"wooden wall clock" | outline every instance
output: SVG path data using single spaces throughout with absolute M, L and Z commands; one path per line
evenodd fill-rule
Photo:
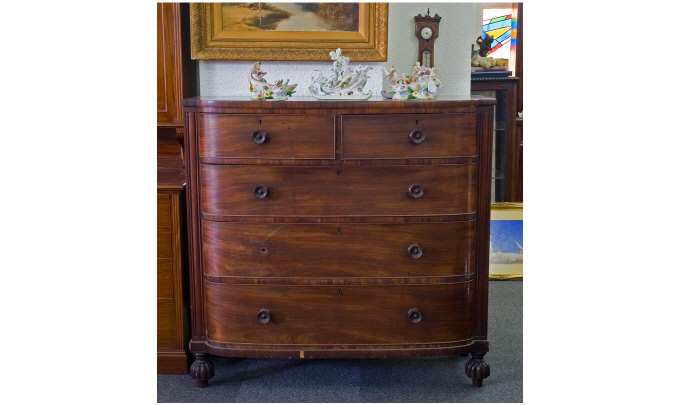
M 439 25 L 441 18 L 437 13 L 434 17 L 430 16 L 430 12 L 428 7 L 426 17 L 419 14 L 415 17 L 416 27 L 415 35 L 418 39 L 419 43 L 418 59 L 421 65 L 421 66 L 434 67 L 434 45 L 435 39 L 438 37 Z

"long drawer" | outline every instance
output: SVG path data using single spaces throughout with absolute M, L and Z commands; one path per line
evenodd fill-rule
M 206 274 L 216 276 L 261 277 L 402 277 L 464 275 L 474 272 L 474 257 L 475 221 L 417 224 L 276 224 L 219 222 L 203 221 L 202 232 L 204 270 Z
M 236 343 L 277 344 L 395 344 L 447 342 L 472 338 L 472 308 L 474 296 L 471 282 L 439 285 L 357 286 L 352 287 L 255 285 L 224 284 L 205 282 L 207 337 L 209 341 Z
M 361 115 L 342 115 L 342 148 L 345 159 L 388 158 L 434 158 L 464 156 L 477 156 L 476 120 L 474 113 L 466 114 L 411 114 Z
M 473 213 L 476 205 L 476 187 L 477 165 L 473 164 L 455 165 L 399 166 L 294 167 L 201 165 L 201 194 L 203 213 L 224 215 L 299 216 L 368 215 L 429 215 Z
M 219 114 L 201 114 L 199 129 L 199 156 L 204 157 L 244 158 L 307 159 L 333 159 L 335 154 L 335 118 L 331 115 L 277 115 L 235 114 L 231 115 Z

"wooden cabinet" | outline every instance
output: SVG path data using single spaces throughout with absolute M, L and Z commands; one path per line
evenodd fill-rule
M 182 242 L 182 229 L 181 225 L 185 208 L 182 204 L 183 198 L 183 186 L 176 184 L 158 184 L 157 199 L 157 352 L 157 366 L 159 372 L 174 373 L 186 373 L 188 369 L 188 360 L 186 350 L 186 346 L 188 334 L 188 322 L 185 305 L 187 296 L 183 281 L 187 277 L 181 273 L 187 267 L 183 265 Z
M 492 202 L 522 202 L 522 184 L 521 141 L 518 136 L 517 120 L 517 101 L 520 81 L 520 77 L 473 77 L 471 83 L 471 90 L 472 94 L 496 98 L 496 108 L 494 122 L 494 132 L 492 174 Z
M 517 135 L 516 133 L 517 151 L 517 162 L 515 167 L 516 191 L 515 196 L 518 202 L 523 202 L 523 119 L 519 117 L 516 121 L 516 127 Z
M 183 113 L 181 102 L 184 97 L 195 95 L 196 82 L 195 78 L 196 72 L 196 65 L 189 58 L 189 40 L 188 9 L 186 4 L 174 3 L 157 3 L 157 120 L 158 124 L 181 126 L 183 122 Z
M 189 372 L 203 388 L 215 372 L 208 355 L 247 357 L 316 358 L 325 357 L 391 357 L 470 354 L 465 371 L 477 387 L 490 373 L 483 356 L 488 351 L 487 322 L 490 180 L 494 99 L 440 99 L 429 102 L 378 100 L 343 102 L 306 100 L 279 102 L 262 102 L 239 99 L 193 98 L 185 100 L 186 122 L 189 263 L 192 302 L 190 351 L 197 357 Z
M 184 313 L 187 309 L 188 300 L 183 296 L 186 269 L 183 265 L 183 255 L 180 234 L 185 216 L 181 215 L 184 196 L 185 173 L 183 152 L 184 123 L 181 102 L 182 98 L 195 95 L 195 63 L 189 60 L 188 45 L 188 8 L 186 4 L 172 3 L 157 3 L 157 144 L 158 246 L 157 285 L 158 316 L 157 369 L 159 373 L 186 373 L 188 369 L 187 345 L 188 337 L 188 319 Z

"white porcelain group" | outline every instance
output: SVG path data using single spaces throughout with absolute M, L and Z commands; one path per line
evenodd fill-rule
M 436 98 L 440 92 L 442 87 L 440 80 L 436 77 L 435 68 L 422 67 L 418 61 L 413 65 L 413 72 L 410 74 L 399 74 L 394 66 L 389 69 L 383 68 L 383 87 L 388 88 L 382 92 L 383 97 L 398 100 L 412 99 L 429 100 Z
M 367 99 L 371 97 L 371 92 L 362 92 L 368 78 L 367 73 L 371 68 L 370 66 L 361 66 L 354 70 L 349 66 L 350 58 L 342 55 L 342 51 L 339 47 L 337 50 L 329 53 L 330 57 L 333 62 L 329 76 L 322 76 L 318 70 L 315 71 L 312 84 L 309 88 L 313 96 L 318 99 Z
M 329 53 L 330 57 L 333 62 L 329 75 L 323 76 L 319 70 L 315 70 L 309 90 L 314 98 L 325 100 L 365 100 L 372 96 L 371 91 L 366 92 L 362 91 L 368 79 L 367 73 L 371 66 L 360 66 L 354 69 L 349 66 L 350 58 L 342 55 L 342 49 L 338 49 Z M 389 70 L 384 68 L 383 81 L 383 87 L 388 89 L 381 92 L 384 98 L 399 100 L 413 99 L 426 100 L 434 99 L 441 91 L 441 83 L 434 73 L 436 69 L 422 66 L 417 61 L 411 74 L 399 74 L 393 65 Z M 289 84 L 289 80 L 280 80 L 271 85 L 263 78 L 267 73 L 262 71 L 260 62 L 256 62 L 251 70 L 249 80 L 252 99 L 257 100 L 285 100 L 295 92 L 296 84 Z

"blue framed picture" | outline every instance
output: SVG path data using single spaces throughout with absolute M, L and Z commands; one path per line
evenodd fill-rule
M 490 227 L 489 272 L 490 279 L 523 279 L 523 207 L 522 203 L 496 203 L 491 206 Z

